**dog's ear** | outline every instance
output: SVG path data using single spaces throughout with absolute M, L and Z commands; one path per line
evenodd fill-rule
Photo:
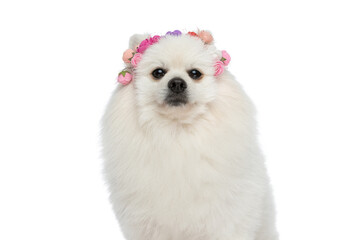
M 149 37 L 151 36 L 148 34 L 134 34 L 134 35 L 130 37 L 129 42 L 129 48 L 135 50 L 138 45 L 144 40 Z

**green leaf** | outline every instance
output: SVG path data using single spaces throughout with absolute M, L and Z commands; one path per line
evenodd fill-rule
M 124 70 L 120 72 L 119 75 L 121 74 L 122 75 L 125 77 L 126 73 L 128 73 L 128 71 Z

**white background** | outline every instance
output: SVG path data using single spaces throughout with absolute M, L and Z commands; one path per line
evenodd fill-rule
M 278 227 L 282 240 L 319 240 L 360 239 L 360 123 L 360 10 L 358 1 L 305 0 L 299 1 L 184 1 L 48 1 L 9 1 L 0 2 L 0 219 L 0 239 L 35 239 L 39 240 L 58 239 L 123 239 L 107 199 L 107 193 L 101 174 L 101 163 L 99 147 L 99 121 L 111 92 L 116 87 L 116 75 L 122 68 L 122 53 L 127 47 L 129 37 L 134 33 L 164 34 L 167 30 L 184 30 L 209 29 L 213 33 L 217 46 L 228 51 L 233 59 L 229 68 L 237 77 L 257 106 L 260 137 L 274 188 L 278 212 Z

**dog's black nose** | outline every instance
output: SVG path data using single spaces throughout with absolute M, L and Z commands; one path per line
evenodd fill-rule
M 176 93 L 180 93 L 184 92 L 187 87 L 187 86 L 186 82 L 183 79 L 179 78 L 175 78 L 171 79 L 168 83 L 168 87 L 172 92 Z

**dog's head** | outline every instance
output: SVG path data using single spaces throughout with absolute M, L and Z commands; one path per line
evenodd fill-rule
M 135 35 L 130 38 L 130 48 L 135 49 L 127 62 L 132 74 L 132 84 L 134 84 L 137 103 L 140 108 L 146 108 L 150 111 L 154 111 L 168 118 L 177 119 L 182 119 L 196 116 L 206 109 L 206 105 L 216 98 L 217 88 L 217 75 L 222 72 L 222 66 L 215 66 L 224 63 L 222 53 L 213 46 L 211 34 L 205 35 L 209 38 L 205 39 L 189 34 L 168 34 L 154 40 L 150 37 L 146 35 Z

